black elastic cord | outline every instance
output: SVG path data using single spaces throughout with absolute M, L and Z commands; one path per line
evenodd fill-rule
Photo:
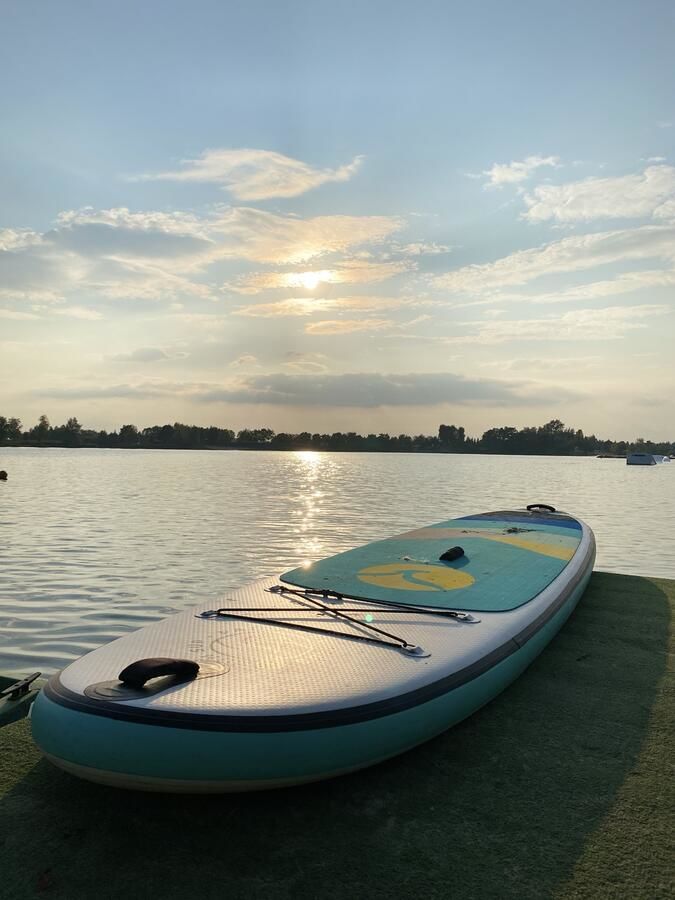
M 469 618 L 468 614 L 460 612 L 411 607 L 392 608 L 382 607 L 341 607 L 340 613 L 350 612 L 363 613 L 361 612 L 378 613 L 386 615 L 400 613 L 407 613 L 411 612 L 443 616 L 461 619 L 465 617 Z M 314 608 L 289 606 L 287 607 L 234 607 L 228 608 L 235 612 L 277 612 L 282 613 L 308 611 L 306 612 L 314 612 Z M 329 613 L 338 612 L 329 607 L 325 610 Z
M 288 588 L 282 585 L 276 585 L 266 590 L 273 594 L 289 595 L 294 599 L 311 604 L 310 608 L 304 607 L 305 611 L 315 611 L 326 614 L 355 626 L 383 636 L 391 640 L 360 635 L 356 635 L 315 626 L 281 621 L 270 618 L 270 614 L 286 614 L 301 611 L 294 607 L 224 607 L 198 615 L 202 618 L 230 618 L 284 627 L 289 629 L 321 634 L 414 652 L 420 649 L 403 638 L 345 613 L 350 612 L 374 612 L 386 615 L 390 613 L 417 613 L 442 616 L 468 622 L 475 621 L 471 615 L 460 611 L 435 609 L 398 604 L 394 605 L 383 604 L 379 607 L 345 607 L 339 609 L 329 606 L 318 598 L 357 602 L 372 602 L 326 590 Z M 249 615 L 263 611 L 267 616 Z
M 309 625 L 301 625 L 297 623 L 285 622 L 262 617 L 247 615 L 241 615 L 225 608 L 221 608 L 209 614 L 202 613 L 201 617 L 205 618 L 218 617 L 249 621 L 281 627 L 289 629 L 333 636 L 349 640 L 356 641 L 401 649 L 411 652 L 418 649 L 414 645 L 410 644 L 402 638 L 346 616 L 343 617 L 351 623 L 377 632 L 392 638 L 391 642 L 377 638 L 361 635 L 357 635 Z
M 471 622 L 473 617 L 469 614 L 461 611 L 397 603 L 388 603 L 384 601 L 374 601 L 381 605 L 376 608 L 367 610 L 361 607 L 350 609 L 350 611 L 403 612 L 410 612 L 422 614 L 443 616 Z M 334 599 L 338 601 L 343 601 L 368 603 L 373 602 L 371 598 L 363 598 L 340 594 L 334 591 L 322 589 L 305 589 L 289 588 L 283 585 L 276 585 L 265 590 L 268 592 L 282 595 L 286 594 L 312 602 L 316 602 L 314 595 L 329 599 Z M 330 611 L 332 607 L 324 607 Z

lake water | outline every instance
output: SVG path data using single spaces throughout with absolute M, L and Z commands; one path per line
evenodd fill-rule
M 207 602 L 257 577 L 274 575 L 303 563 L 411 528 L 470 513 L 543 502 L 579 516 L 593 528 L 598 543 L 597 570 L 675 578 L 675 463 L 651 467 L 627 467 L 624 460 L 586 458 L 289 452 L 21 449 L 0 449 L 0 467 L 10 474 L 7 483 L 0 482 L 0 673 L 20 673 L 38 669 L 50 674 L 89 650 L 128 631 L 199 602 Z

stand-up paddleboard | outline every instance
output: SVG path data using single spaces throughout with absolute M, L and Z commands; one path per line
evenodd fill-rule
M 474 712 L 510 684 L 551 640 L 573 610 L 591 576 L 596 546 L 590 528 L 573 517 L 539 505 L 524 510 L 487 513 L 452 520 L 358 548 L 232 592 L 217 610 L 212 606 L 188 610 L 121 638 L 82 657 L 49 681 L 32 708 L 34 740 L 52 763 L 82 778 L 122 787 L 165 791 L 210 792 L 261 789 L 327 778 L 377 763 L 431 738 Z

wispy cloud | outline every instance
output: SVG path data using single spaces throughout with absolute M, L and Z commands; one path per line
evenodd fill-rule
M 522 292 L 490 292 L 487 298 L 452 304 L 455 309 L 499 303 L 561 304 L 586 301 L 629 293 L 650 288 L 658 288 L 675 286 L 675 269 L 667 270 L 641 270 L 623 273 L 615 278 L 562 288 L 555 291 L 526 293 Z
M 10 251 L 20 249 L 40 243 L 42 239 L 41 235 L 29 229 L 0 229 L 0 251 Z
M 342 335 L 368 331 L 375 331 L 394 326 L 396 323 L 391 320 L 385 319 L 367 319 L 351 320 L 344 319 L 336 320 L 328 320 L 307 324 L 304 329 L 305 333 L 313 335 Z
M 559 157 L 555 156 L 542 157 L 534 154 L 520 161 L 512 161 L 508 163 L 496 163 L 489 169 L 482 172 L 480 177 L 484 177 L 488 180 L 484 183 L 484 189 L 501 188 L 507 185 L 518 184 L 526 180 L 538 169 L 542 167 L 558 167 L 560 163 Z
M 243 354 L 229 364 L 231 368 L 243 368 L 258 365 L 258 358 L 251 354 Z
M 0 318 L 10 320 L 20 321 L 25 320 L 34 320 L 39 318 L 39 316 L 33 313 L 29 313 L 7 309 L 0 308 Z
M 216 149 L 204 151 L 197 159 L 183 160 L 181 169 L 140 176 L 134 180 L 163 180 L 183 182 L 202 182 L 218 184 L 240 200 L 254 201 L 272 198 L 285 198 L 297 196 L 326 183 L 348 181 L 359 169 L 363 160 L 363 156 L 357 156 L 349 163 L 336 168 L 315 168 L 309 164 L 274 151 L 255 149 Z
M 289 288 L 293 289 L 302 288 L 311 290 L 320 285 L 327 284 L 363 284 L 378 283 L 413 270 L 415 266 L 409 262 L 400 261 L 384 262 L 371 262 L 367 260 L 354 259 L 342 261 L 329 269 L 317 269 L 297 272 L 259 272 L 243 276 L 232 282 L 227 283 L 224 288 L 238 293 L 252 295 L 272 289 Z
M 93 207 L 88 206 L 73 210 L 65 210 L 56 217 L 55 230 L 47 233 L 48 239 L 55 240 L 58 232 L 70 230 L 74 233 L 85 226 L 94 225 L 105 225 L 115 230 L 114 234 L 143 233 L 150 235 L 163 234 L 206 238 L 208 231 L 208 219 L 199 217 L 194 214 L 180 211 L 165 212 L 157 211 L 147 211 L 133 212 L 126 207 L 120 207 L 98 210 Z M 155 255 L 153 244 L 146 245 L 139 243 L 133 250 L 141 249 L 139 255 Z M 165 255 L 166 249 L 160 248 L 159 256 Z M 101 245 L 98 241 L 92 241 L 99 250 Z M 102 235 L 114 233 L 100 231 L 95 233 Z M 117 249 L 120 244 L 114 243 L 112 249 Z M 68 243 L 67 237 L 63 237 L 61 242 Z M 103 240 L 103 246 L 109 246 Z
M 326 363 L 327 358 L 324 354 L 315 352 L 287 351 L 285 355 L 286 360 L 283 364 L 284 368 L 296 373 L 306 373 L 325 372 L 329 369 Z
M 85 400 L 91 399 L 100 401 L 108 399 L 149 399 L 189 393 L 184 385 L 178 385 L 166 382 L 162 383 L 143 382 L 132 384 L 123 383 L 106 385 L 86 384 L 77 384 L 65 387 L 45 387 L 35 392 L 41 398 Z
M 143 347 L 126 353 L 122 353 L 111 356 L 111 360 L 117 362 L 150 363 L 168 360 L 177 356 L 185 356 L 185 353 L 176 354 L 168 352 L 162 348 L 152 347 Z
M 668 218 L 674 214 L 673 207 L 665 205 L 675 198 L 675 168 L 667 165 L 654 165 L 646 168 L 643 173 L 610 178 L 593 177 L 561 185 L 541 185 L 534 188 L 531 194 L 526 194 L 524 198 L 527 210 L 522 217 L 531 222 L 540 222 L 552 220 L 563 223 L 590 221 L 598 219 L 655 217 Z
M 557 357 L 548 355 L 544 357 L 525 357 L 510 359 L 503 359 L 481 362 L 481 368 L 494 369 L 500 372 L 533 372 L 539 374 L 557 368 L 574 371 L 594 369 L 606 364 L 604 358 L 596 355 L 590 356 Z
M 404 245 L 397 245 L 394 249 L 402 254 L 416 257 L 419 256 L 445 254 L 451 252 L 453 248 L 451 246 L 440 244 L 433 242 L 415 242 Z
M 226 315 L 219 313 L 207 313 L 176 311 L 172 311 L 166 316 L 170 320 L 180 323 L 182 328 L 195 328 L 199 330 L 210 332 L 221 329 L 227 326 L 229 320 Z
M 0 301 L 17 302 L 25 304 L 46 304 L 57 303 L 63 300 L 62 294 L 46 289 L 32 289 L 24 290 L 0 288 Z M 0 255 L 0 267 L 1 269 L 2 259 Z
M 78 384 L 66 387 L 48 387 L 37 392 L 39 397 L 69 400 L 149 400 L 178 397 L 197 402 L 215 403 L 367 408 L 413 406 L 427 407 L 445 404 L 495 406 L 504 405 L 527 406 L 580 396 L 569 389 L 543 387 L 535 382 L 522 380 L 510 382 L 485 378 L 470 378 L 449 372 L 431 373 L 357 373 L 331 374 L 312 371 L 304 373 L 276 373 L 245 376 L 227 384 L 175 382 L 156 379 L 127 383 L 103 384 Z
M 324 312 L 328 310 L 345 311 L 374 311 L 384 309 L 393 309 L 411 305 L 415 302 L 404 298 L 386 297 L 351 296 L 349 297 L 322 298 L 308 297 L 291 298 L 269 303 L 248 305 L 234 310 L 234 314 L 243 316 L 268 318 L 279 317 L 302 317 Z
M 505 286 L 524 285 L 542 276 L 587 270 L 599 266 L 621 261 L 657 258 L 675 260 L 675 225 L 646 225 L 638 228 L 571 236 L 534 248 L 519 251 L 487 264 L 465 266 L 437 277 L 431 282 L 437 287 L 452 293 L 480 295 L 498 290 Z
M 31 306 L 31 312 L 6 308 L 0 310 L 0 318 L 17 321 L 26 320 L 40 320 L 47 321 L 51 317 L 57 316 L 59 317 L 95 321 L 104 319 L 103 313 L 81 306 L 55 306 L 36 303 Z
M 217 293 L 211 285 L 163 269 L 161 265 L 125 260 L 100 260 L 92 264 L 86 279 L 86 287 L 105 298 L 113 300 L 137 300 L 147 302 L 169 301 L 179 298 L 188 299 L 215 300 Z
M 0 281 L 4 295 L 27 301 L 57 299 L 84 288 L 91 295 L 110 299 L 175 300 L 185 298 L 214 299 L 213 287 L 202 280 L 210 266 L 224 261 L 237 260 L 286 266 L 305 265 L 316 258 L 339 255 L 361 247 L 380 244 L 405 224 L 402 218 L 375 216 L 320 216 L 308 219 L 272 214 L 254 208 L 216 208 L 201 216 L 183 212 L 133 212 L 126 208 L 99 210 L 88 208 L 61 213 L 54 227 L 42 234 L 4 230 L 0 254 Z M 413 263 L 375 263 L 359 259 L 346 259 L 326 275 L 326 280 L 368 282 L 408 269 Z M 242 282 L 241 291 L 258 291 L 254 278 L 250 288 Z M 296 273 L 283 273 L 282 281 L 297 277 Z
M 250 403 L 296 406 L 316 406 L 373 408 L 385 406 L 434 406 L 443 404 L 496 406 L 505 403 L 525 406 L 579 395 L 565 389 L 544 389 L 532 382 L 512 382 L 468 378 L 452 373 L 410 373 L 382 374 L 378 373 L 314 374 L 307 376 L 280 373 L 250 377 L 237 386 L 207 392 L 200 397 L 207 402 Z
M 53 314 L 70 318 L 93 321 L 100 320 L 104 318 L 103 314 L 99 311 L 87 307 L 74 305 L 76 306 L 69 306 L 55 307 L 49 310 Z
M 450 344 L 496 344 L 514 341 L 544 340 L 549 341 L 604 341 L 624 338 L 630 332 L 648 327 L 643 320 L 673 312 L 671 307 L 653 304 L 630 307 L 610 307 L 569 311 L 560 316 L 513 320 L 498 320 L 461 323 L 463 327 L 468 327 L 472 329 L 470 334 L 447 337 L 446 342 Z
M 224 211 L 211 223 L 214 240 L 221 239 L 218 255 L 267 263 L 296 266 L 332 253 L 343 253 L 355 247 L 380 243 L 405 225 L 404 218 L 391 216 L 321 216 L 305 219 L 289 216 L 282 216 L 256 209 L 241 207 Z

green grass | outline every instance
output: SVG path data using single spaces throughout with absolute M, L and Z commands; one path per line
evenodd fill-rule
M 511 688 L 476 715 L 435 740 L 388 763 L 330 782 L 269 793 L 199 798 L 122 792 L 74 780 L 40 759 L 25 721 L 0 729 L 0 897 L 4 900 L 44 897 L 69 899 L 240 898 L 337 899 L 410 897 L 517 900 L 599 900 L 603 898 L 655 900 L 674 896 L 675 700 L 668 670 L 671 609 L 675 606 L 675 582 L 597 573 L 573 617 L 543 654 Z

